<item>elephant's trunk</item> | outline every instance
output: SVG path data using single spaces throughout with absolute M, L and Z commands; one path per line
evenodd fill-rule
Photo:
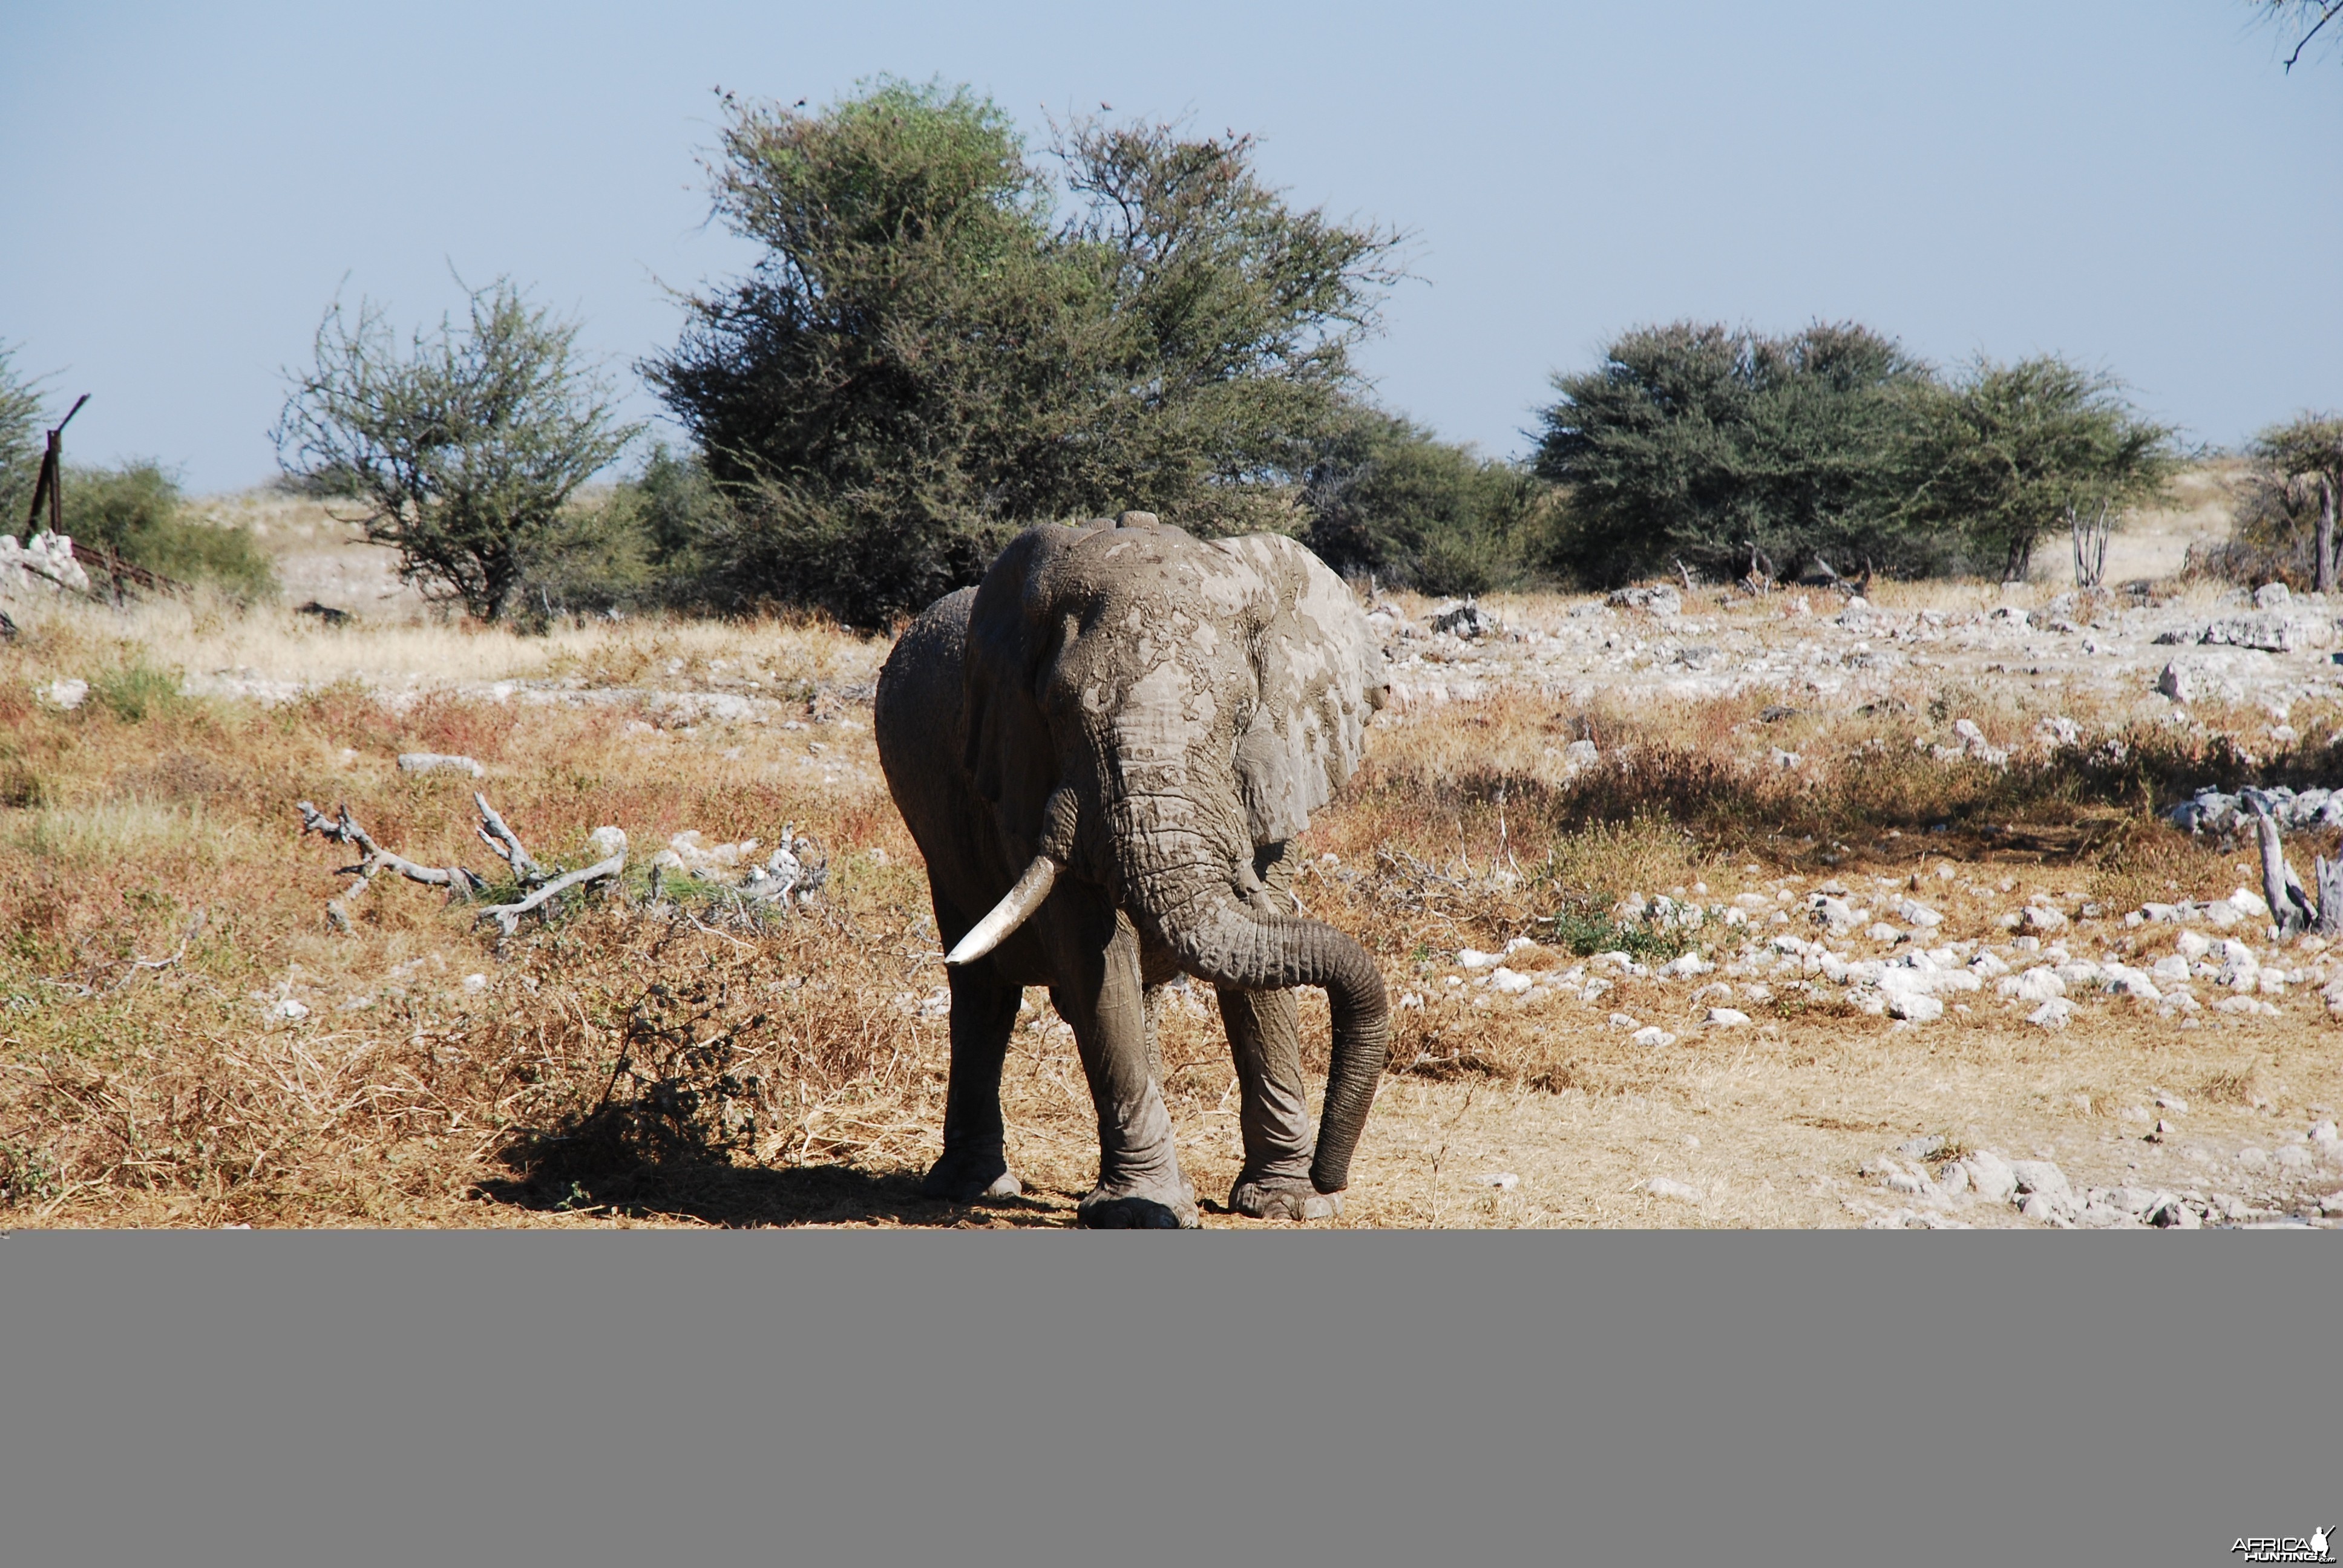
M 1317 1191 L 1341 1191 L 1387 1057 L 1389 1006 L 1379 968 L 1360 943 L 1329 925 L 1303 917 L 1265 914 L 1241 901 L 1231 880 L 1231 863 L 1209 850 L 1209 838 L 1191 823 L 1166 824 L 1165 795 L 1157 794 L 1144 810 L 1121 801 L 1112 837 L 1127 910 L 1173 950 L 1183 970 L 1216 985 L 1249 990 L 1323 987 L 1332 1017 L 1332 1060 L 1311 1174 Z

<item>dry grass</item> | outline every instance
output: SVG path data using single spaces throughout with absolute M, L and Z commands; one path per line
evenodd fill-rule
M 859 702 L 885 647 L 811 624 L 642 624 L 523 637 L 408 622 L 330 631 L 289 615 L 162 607 L 40 611 L 0 658 L 0 1212 L 15 1224 L 1066 1223 L 1095 1160 L 1091 1112 L 1070 1042 L 1041 1005 L 1017 1035 L 1008 1080 L 1013 1159 L 1029 1185 L 1022 1202 L 962 1210 L 917 1197 L 940 1130 L 945 1033 L 920 1005 L 942 982 L 917 855 L 883 790 Z M 2143 1148 L 2118 1114 L 2168 1089 L 2190 1098 L 2189 1136 L 2213 1146 L 2343 1098 L 2334 1028 L 2314 1001 L 2194 1029 L 2112 1002 L 2047 1035 L 1989 996 L 1920 1031 L 1781 985 L 1747 1029 L 1703 1032 L 1694 985 L 1624 978 L 1598 1000 L 1522 1001 L 1445 984 L 1461 947 L 1492 948 L 1633 892 L 1768 899 L 1834 878 L 1865 893 L 1918 877 L 1952 937 L 1998 937 L 1997 918 L 2037 891 L 2066 906 L 2226 893 L 2244 858 L 2147 821 L 2147 800 L 2242 764 L 2221 725 L 2128 733 L 2122 762 L 2029 744 L 2036 711 L 2006 689 L 1957 694 L 1998 742 L 2027 747 L 2007 771 L 1936 761 L 1914 745 L 1947 694 L 1916 677 L 1888 705 L 1767 720 L 1758 696 L 1615 708 L 1518 693 L 1385 717 L 1361 779 L 1309 834 L 1302 897 L 1378 953 L 1402 1009 L 1395 1062 L 1360 1154 L 1349 1223 L 1834 1225 L 1860 1160 L 1915 1133 L 2067 1160 L 2078 1180 L 2185 1161 L 2180 1147 Z M 323 918 L 340 853 L 297 834 L 296 800 L 342 801 L 383 842 L 423 862 L 494 864 L 469 836 L 469 779 L 400 775 L 391 759 L 407 749 L 468 752 L 487 763 L 489 796 L 539 855 L 578 864 L 593 827 L 622 826 L 641 855 L 685 828 L 720 840 L 810 831 L 832 869 L 820 908 L 761 925 L 647 900 L 639 881 L 505 942 L 422 887 L 385 881 L 356 901 L 347 935 Z M 1199 1192 L 1217 1198 L 1238 1166 L 1233 1077 L 1209 1000 L 1170 1010 L 1165 1084 Z M 661 706 L 673 691 L 753 698 L 729 720 Z M 96 695 L 69 713 L 35 695 L 61 677 L 92 680 Z M 1639 1190 L 1654 1174 L 1696 1182 L 1707 1201 L 1664 1204 Z M 1629 1044 L 1614 1011 L 1683 1036 L 1665 1051 Z M 1553 749 L 1594 738 L 1603 763 L 1565 777 Z M 2272 763 L 2308 778 L 2336 761 L 2322 749 Z M 2146 960 L 2170 941 L 2094 927 Z M 1810 760 L 1793 774 L 1766 759 L 1790 743 Z M 1558 615 L 1558 601 L 1523 600 L 1509 615 Z M 2341 719 L 2296 708 L 2305 735 Z M 201 695 L 220 669 L 246 683 Z

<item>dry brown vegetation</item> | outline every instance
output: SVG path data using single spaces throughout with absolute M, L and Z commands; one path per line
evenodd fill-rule
M 1024 1201 L 960 1209 L 917 1196 L 940 1134 L 945 1060 L 940 968 L 917 855 L 884 792 L 869 738 L 867 690 L 885 645 L 811 624 L 630 623 L 534 638 L 404 622 L 334 631 L 293 614 L 161 606 L 36 609 L 0 658 L 0 1212 L 8 1224 L 1066 1223 L 1093 1167 L 1091 1111 L 1069 1038 L 1039 1001 L 1012 1049 L 1009 1116 Z M 1842 884 L 1926 888 L 1950 935 L 2001 938 L 1996 919 L 2037 892 L 2072 912 L 2228 891 L 2246 857 L 2155 822 L 2146 808 L 2236 769 L 2255 713 L 2177 729 L 2105 717 L 2123 752 L 2028 749 L 2006 770 L 1929 757 L 1953 678 L 1913 673 L 1884 700 L 1769 718 L 1765 696 L 1584 703 L 1518 690 L 1383 716 L 1363 775 L 1308 835 L 1303 899 L 1378 953 L 1401 1008 L 1393 1065 L 1362 1147 L 1345 1224 L 1847 1224 L 1856 1162 L 1915 1133 L 2068 1161 L 2080 1181 L 2182 1159 L 2175 1143 L 2144 1149 L 2125 1115 L 2163 1090 L 2188 1098 L 2187 1135 L 2215 1148 L 2343 1100 L 2343 1052 L 2314 994 L 2269 1017 L 2176 1020 L 2113 1001 L 2048 1034 L 1988 995 L 1920 1030 L 1778 985 L 1747 1028 L 1704 1031 L 1698 984 L 1624 977 L 1600 1000 L 1511 999 L 1450 984 L 1458 949 L 1544 938 L 1517 967 L 1571 965 L 1554 916 L 1600 925 L 1615 898 L 1692 888 L 1712 902 Z M 719 841 L 809 832 L 828 858 L 829 880 L 810 908 L 759 920 L 699 893 L 654 897 L 640 873 L 506 940 L 428 889 L 385 878 L 352 903 L 347 934 L 325 919 L 347 852 L 300 836 L 296 801 L 342 802 L 380 841 L 425 864 L 498 865 L 471 837 L 470 779 L 397 772 L 402 750 L 468 753 L 488 766 L 479 786 L 540 857 L 578 866 L 593 828 L 623 827 L 637 861 L 687 828 Z M 1237 1169 L 1234 1080 L 1209 997 L 1181 998 L 1166 1019 L 1165 1083 L 1199 1193 L 1219 1198 Z M 2022 745 L 2036 716 L 2017 682 L 1953 692 L 1998 744 Z M 2145 963 L 2173 933 L 2082 923 Z M 1665 1050 L 1630 1045 L 1614 1011 L 1680 1034 Z M 1646 1195 L 1655 1174 L 1697 1183 L 1698 1206 Z M 2340 760 L 2316 746 L 2277 764 L 2309 779 Z M 1593 739 L 1603 760 L 1565 773 L 1554 749 Z M 92 688 L 70 711 L 41 694 L 68 677 Z M 2291 722 L 2316 736 L 2343 721 L 2298 702 Z M 1304 1023 L 1323 1042 L 1323 1005 L 1311 993 Z M 1766 760 L 1777 745 L 1809 759 L 1795 771 Z

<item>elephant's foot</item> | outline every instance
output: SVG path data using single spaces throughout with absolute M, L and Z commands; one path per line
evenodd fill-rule
M 1001 1150 L 947 1151 L 928 1172 L 921 1184 L 922 1196 L 959 1202 L 972 1202 L 989 1199 L 1011 1199 L 1021 1195 L 1021 1182 L 1007 1167 Z
M 1076 1222 L 1080 1227 L 1098 1229 L 1195 1229 L 1202 1223 L 1192 1185 L 1181 1177 L 1176 1187 L 1104 1183 L 1083 1196 L 1077 1204 Z
M 1316 1191 L 1305 1176 L 1255 1175 L 1247 1171 L 1240 1175 L 1230 1194 L 1228 1206 L 1232 1211 L 1254 1219 L 1292 1221 L 1301 1222 L 1336 1218 L 1342 1212 L 1342 1194 L 1322 1194 Z

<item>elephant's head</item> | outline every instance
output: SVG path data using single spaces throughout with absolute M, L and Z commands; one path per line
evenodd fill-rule
M 1061 870 L 1096 883 L 1189 973 L 1218 985 L 1256 990 L 1323 986 L 1333 1013 L 1332 1062 L 1312 1174 L 1320 1191 L 1340 1191 L 1385 1058 L 1389 1012 L 1380 972 L 1363 948 L 1332 928 L 1272 905 L 1254 870 L 1254 849 L 1297 834 L 1358 766 L 1368 720 L 1388 694 L 1383 658 L 1348 588 L 1303 547 L 1271 535 L 1205 543 L 1176 528 L 1143 524 L 1116 528 L 1039 527 L 1017 538 L 990 569 L 971 607 L 966 657 L 969 771 L 997 815 L 1011 851 L 1031 863 L 1026 878 L 955 956 L 982 950 L 1038 905 Z

